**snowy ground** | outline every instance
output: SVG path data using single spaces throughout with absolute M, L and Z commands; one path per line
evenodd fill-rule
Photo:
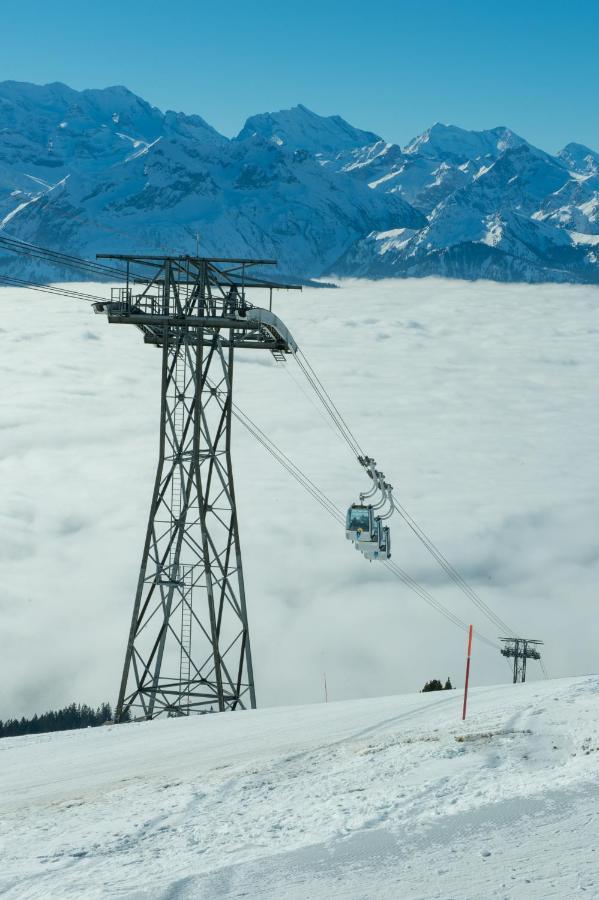
M 460 691 L 410 695 L 144 723 L 0 741 L 0 893 L 9 900 L 122 897 L 131 900 L 214 900 L 218 898 L 398 900 L 434 898 L 462 900 L 542 900 L 599 897 L 599 676 L 513 686 L 487 687 L 472 690 L 468 722 L 462 724 Z
M 590 672 L 596 669 L 599 471 L 599 289 L 586 287 L 504 285 L 427 279 L 420 281 L 347 282 L 339 289 L 275 295 L 275 310 L 283 317 L 368 453 L 375 455 L 407 507 L 480 594 L 514 629 L 546 641 L 544 657 L 551 676 Z M 84 302 L 3 287 L 0 291 L 0 559 L 1 571 L 0 719 L 79 700 L 94 703 L 115 697 L 146 524 L 157 451 L 159 355 L 133 328 L 112 326 Z M 237 423 L 234 434 L 236 485 L 259 705 L 320 701 L 325 670 L 332 699 L 416 691 L 430 677 L 461 679 L 465 636 L 389 575 L 354 552 L 341 531 Z M 236 362 L 236 402 L 343 508 L 366 486 L 363 473 L 304 392 L 295 363 L 276 367 L 269 354 L 246 352 Z M 458 615 L 495 639 L 498 633 L 447 580 L 402 524 L 392 520 L 393 558 Z M 476 684 L 497 683 L 509 676 L 505 662 L 493 649 L 477 645 Z M 530 666 L 529 678 L 541 676 L 538 666 Z M 108 287 L 95 285 L 89 289 L 108 295 Z

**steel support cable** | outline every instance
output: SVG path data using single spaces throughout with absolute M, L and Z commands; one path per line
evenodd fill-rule
M 337 436 L 337 432 L 331 421 L 325 414 L 321 407 L 317 403 L 313 396 L 306 390 L 302 382 L 296 379 L 293 375 L 289 366 L 285 362 L 281 366 L 292 381 L 308 401 L 331 432 Z
M 100 275 L 113 278 L 117 273 L 121 278 L 125 275 L 123 271 L 102 266 L 91 261 L 84 260 L 34 245 L 0 236 L 0 246 L 14 253 L 37 259 L 59 266 L 80 270 L 88 274 Z
M 322 507 L 327 513 L 336 519 L 339 524 L 342 524 L 342 518 L 338 516 L 334 509 L 329 506 L 327 502 L 323 500 L 319 492 L 313 489 L 307 481 L 304 481 L 300 474 L 292 467 L 286 463 L 283 455 L 278 455 L 265 440 L 264 441 L 259 432 L 253 430 L 250 425 L 246 422 L 233 410 L 233 414 L 271 455 L 274 459 L 288 471 L 292 476 Z
M 40 283 L 21 279 L 11 276 L 0 275 L 0 282 L 12 287 L 24 288 L 36 291 L 63 296 L 71 298 L 84 300 L 90 302 L 105 301 L 105 298 L 87 293 Z
M 391 571 L 413 591 L 417 594 L 434 609 L 463 631 L 468 632 L 469 628 L 468 624 L 441 604 L 438 600 L 403 570 L 393 562 L 386 561 L 384 564 Z M 476 632 L 477 638 L 498 651 L 501 647 L 491 639 L 477 630 Z
M 423 600 L 434 610 L 444 616 L 446 619 L 466 634 L 469 630 L 469 624 L 453 613 L 438 600 L 418 582 L 396 564 L 385 560 L 384 565 L 411 590 L 415 593 Z M 474 634 L 476 638 L 495 650 L 501 650 L 500 645 L 491 639 L 477 629 L 475 629 Z
M 271 455 L 297 480 L 329 514 L 340 524 L 344 524 L 344 517 L 341 511 L 286 455 L 278 446 L 268 438 L 265 434 L 237 405 L 232 403 L 232 413 Z
M 510 634 L 516 634 L 478 595 L 439 550 L 406 510 L 397 501 L 393 500 L 394 508 L 406 522 L 410 528 L 453 581 L 474 604 L 485 617 L 496 627 Z M 296 358 L 301 354 L 307 365 L 305 369 L 298 357 L 297 361 L 300 367 L 316 391 L 338 428 L 340 432 L 354 453 L 360 451 L 356 455 L 365 456 L 358 443 L 324 387 L 305 357 L 299 350 Z
M 394 508 L 412 531 L 436 560 L 446 573 L 483 614 L 498 628 L 514 635 L 515 633 L 480 597 L 442 553 L 430 538 L 402 505 L 397 502 L 394 497 L 393 502 Z
M 364 452 L 330 396 L 302 351 L 300 349 L 294 356 L 299 367 L 319 398 L 325 409 L 333 421 L 341 436 L 345 441 L 355 457 L 365 456 Z
M 15 253 L 43 260 L 52 264 L 83 271 L 89 274 L 101 275 L 111 279 L 117 277 L 123 281 L 127 273 L 123 270 L 79 257 L 46 248 L 5 235 L 0 233 L 0 246 Z M 135 274 L 132 276 L 139 280 L 145 282 L 149 280 L 148 276 Z
M 314 486 L 314 490 L 307 484 L 310 480 L 300 472 L 292 463 L 291 467 L 285 463 L 286 455 L 277 453 L 279 447 L 274 450 L 269 445 L 269 439 L 258 429 L 254 430 L 245 418 L 232 411 L 238 419 L 262 445 L 320 504 L 341 526 L 344 522 L 344 518 L 340 510 Z M 409 588 L 424 600 L 434 609 L 443 615 L 454 625 L 464 631 L 468 631 L 468 625 L 448 610 L 417 582 L 395 564 L 386 563 L 387 568 Z M 497 645 L 482 635 L 477 635 L 495 649 L 499 649 Z
M 360 451 L 345 431 L 341 423 L 328 403 L 324 395 L 319 388 L 317 383 L 313 378 L 300 360 L 297 353 L 294 357 L 300 370 L 314 391 L 323 406 L 325 411 L 329 416 L 334 426 L 343 440 L 349 448 L 350 452 L 354 458 L 360 455 Z
M 232 402 L 231 407 L 232 414 L 293 477 L 314 497 L 321 506 L 341 524 L 345 521 L 343 513 L 305 473 L 280 449 L 238 405 Z M 208 378 L 205 383 L 220 397 L 226 397 L 225 393 L 214 388 Z
M 329 394 L 307 358 L 302 350 L 298 350 L 298 354 L 303 360 L 305 365 L 327 399 L 330 405 L 343 425 L 347 433 L 351 438 L 355 445 L 361 450 L 358 442 L 336 405 Z
M 479 596 L 441 552 L 406 510 L 394 498 L 393 505 L 396 510 L 446 573 L 479 610 L 493 625 L 509 634 L 516 634 Z M 299 350 L 296 358 L 299 365 L 334 421 L 343 438 L 357 456 L 365 456 L 353 434 L 303 353 Z M 306 365 L 305 368 L 299 358 L 300 353 L 304 360 Z
M 306 365 L 296 354 L 296 360 L 301 370 L 316 393 L 340 434 L 347 444 L 353 456 L 357 458 L 365 455 L 359 443 L 347 425 L 343 417 L 309 364 Z M 299 352 L 305 361 L 304 354 Z
M 281 464 L 294 478 L 340 525 L 344 524 L 344 518 L 343 513 L 289 458 L 237 405 L 232 403 L 232 413 L 259 442 L 275 460 Z M 469 625 L 441 604 L 434 596 L 396 564 L 392 562 L 385 562 L 386 567 L 410 589 L 436 611 L 457 627 L 467 633 Z M 478 639 L 497 650 L 500 646 L 481 633 L 476 631 Z
M 109 272 L 121 275 L 124 273 L 120 270 L 92 260 L 89 260 L 49 248 L 44 247 L 12 237 L 3 233 L 0 236 L 0 244 L 15 252 L 21 252 L 27 255 L 35 255 L 42 256 L 47 259 L 52 259 L 65 265 L 73 267 L 82 267 L 108 273 Z

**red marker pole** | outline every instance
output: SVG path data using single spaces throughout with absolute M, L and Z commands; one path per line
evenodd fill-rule
M 469 627 L 468 647 L 467 656 L 466 671 L 463 706 L 462 720 L 466 720 L 467 703 L 469 680 L 472 645 L 473 631 L 473 627 L 471 624 Z

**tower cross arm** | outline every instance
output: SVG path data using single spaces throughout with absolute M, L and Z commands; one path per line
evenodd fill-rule
M 144 311 L 121 302 L 99 301 L 93 304 L 94 311 L 99 314 L 106 314 L 109 322 L 115 324 L 131 324 L 146 328 L 170 326 L 176 328 L 226 329 L 235 332 L 254 332 L 254 344 L 270 350 L 274 341 L 283 352 L 296 353 L 299 347 L 284 322 L 271 311 L 258 307 L 249 307 L 244 315 L 237 313 L 233 315 L 165 314 Z

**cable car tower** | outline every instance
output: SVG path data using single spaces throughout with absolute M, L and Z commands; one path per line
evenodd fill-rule
M 513 658 L 513 684 L 526 682 L 526 669 L 527 659 L 541 660 L 541 653 L 536 649 L 536 645 L 543 645 L 542 641 L 529 639 L 515 638 L 501 638 L 500 640 L 504 643 L 504 647 L 500 649 L 501 654 L 507 658 Z
M 298 349 L 288 329 L 272 311 L 252 306 L 245 297 L 251 288 L 284 289 L 296 287 L 249 276 L 247 270 L 275 264 L 274 260 L 217 259 L 183 256 L 146 256 L 102 254 L 98 258 L 120 260 L 126 264 L 126 286 L 112 289 L 111 300 L 94 303 L 95 312 L 106 314 L 110 323 L 135 325 L 143 334 L 144 342 L 162 350 L 159 458 L 115 717 L 119 722 L 127 712 L 139 719 L 253 707 L 256 703 L 231 457 L 231 421 L 234 354 L 239 349 L 268 350 L 279 360 Z

